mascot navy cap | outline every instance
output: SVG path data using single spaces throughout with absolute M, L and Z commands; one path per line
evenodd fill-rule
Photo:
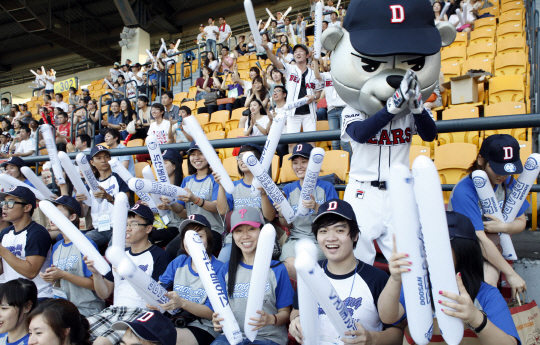
M 520 147 L 518 141 L 508 134 L 498 134 L 490 136 L 484 140 L 480 149 L 479 154 L 489 162 L 491 168 L 496 174 L 501 176 L 513 174 L 520 174 L 523 170 L 523 166 L 520 157 Z
M 351 43 L 355 50 L 362 54 L 370 56 L 387 56 L 400 54 L 421 55 L 434 55 L 442 48 L 441 37 L 434 23 L 431 3 L 426 0 L 392 0 L 388 1 L 374 0 L 353 0 L 349 5 L 343 26 L 349 33 Z

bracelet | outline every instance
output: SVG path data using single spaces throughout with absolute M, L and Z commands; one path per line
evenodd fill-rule
M 483 311 L 480 312 L 483 314 L 483 320 L 481 324 L 477 327 L 475 328 L 468 324 L 466 324 L 473 332 L 478 333 L 479 333 L 486 327 L 488 319 L 486 313 Z
M 278 315 L 274 314 L 273 315 L 275 319 L 275 321 L 274 325 L 277 325 L 277 316 Z
M 205 199 L 202 199 L 203 202 L 202 203 L 200 207 L 202 208 L 203 207 L 205 203 Z
M 193 204 L 196 204 L 197 205 L 200 200 L 200 197 L 198 197 L 198 200 Z

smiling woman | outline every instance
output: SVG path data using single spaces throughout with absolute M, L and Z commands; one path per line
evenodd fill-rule
M 4 333 L 0 337 L 0 343 L 16 343 L 22 345 L 28 345 L 29 334 L 28 333 L 28 313 L 33 310 L 37 303 L 37 289 L 35 284 L 31 281 L 23 278 L 9 281 L 0 286 L 0 333 Z

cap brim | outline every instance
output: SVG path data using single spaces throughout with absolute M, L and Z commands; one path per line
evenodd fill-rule
M 191 224 L 196 224 L 200 225 L 204 227 L 208 227 L 209 226 L 201 222 L 195 220 L 191 220 L 187 219 L 188 220 L 185 220 L 180 224 L 178 228 L 178 232 L 181 233 L 185 227 L 186 227 Z
M 439 31 L 434 27 L 429 29 L 423 28 L 414 28 L 398 30 L 380 29 L 358 30 L 358 32 L 353 31 L 349 31 L 351 43 L 355 50 L 364 55 L 371 56 L 413 55 L 433 55 L 440 51 L 442 45 Z M 421 40 L 415 40 L 414 37 L 421 37 Z
M 495 174 L 502 176 L 514 174 L 521 174 L 523 171 L 523 167 L 522 163 L 520 159 L 519 159 L 514 162 L 502 163 L 501 163 L 490 161 L 488 160 L 491 169 L 492 169 Z M 507 164 L 513 164 L 515 167 L 515 171 L 507 171 L 505 168 Z
M 159 342 L 160 340 L 156 338 L 152 335 L 148 333 L 144 327 L 140 327 L 140 325 L 136 323 L 121 321 L 117 321 L 111 325 L 111 329 L 116 330 L 122 331 L 126 331 L 129 327 L 133 333 L 139 338 L 150 342 Z
M 108 152 L 110 156 L 110 150 L 108 149 L 104 149 L 99 151 L 98 151 L 91 155 L 90 156 L 91 158 L 89 159 L 91 159 L 96 155 L 102 152 Z
M 46 200 L 49 201 L 54 204 L 56 205 L 60 205 L 64 206 L 69 207 L 76 211 L 76 210 L 71 207 L 70 205 L 56 201 L 56 200 L 51 198 Z M 81 217 L 81 215 L 79 214 L 76 215 L 79 217 Z
M 262 224 L 258 222 L 252 221 L 246 221 L 235 224 L 232 228 L 231 226 L 231 232 L 235 230 L 234 229 L 241 225 L 248 225 L 259 228 L 260 226 L 261 228 Z
M 140 213 L 135 210 L 130 209 L 128 212 L 128 215 L 130 211 L 131 212 L 139 216 L 152 222 L 154 221 L 154 218 L 150 219 L 146 218 L 146 216 L 144 216 L 144 215 Z
M 312 223 L 314 222 L 321 217 L 328 214 L 335 214 L 340 216 L 348 220 L 352 220 L 351 218 L 347 217 L 342 214 L 338 212 L 332 211 L 326 211 L 318 215 L 313 219 Z
M 311 157 L 303 154 L 298 154 L 300 153 L 296 154 L 295 154 L 288 158 L 290 159 L 287 160 L 292 160 L 297 157 L 303 157 L 307 159 L 311 159 L 309 158 Z

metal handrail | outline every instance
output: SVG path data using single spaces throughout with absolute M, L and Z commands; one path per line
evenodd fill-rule
M 45 89 L 45 86 L 37 88 L 33 88 L 32 93 L 32 97 L 36 96 L 35 95 L 35 92 L 41 90 Z
M 70 138 L 70 142 L 73 143 L 74 143 L 74 120 L 75 112 L 76 112 L 81 109 L 84 109 L 86 113 L 86 117 L 87 119 L 89 118 L 88 114 L 88 110 L 86 107 L 82 106 L 74 109 L 71 114 L 71 121 Z M 84 121 L 86 121 L 85 119 Z
M 103 106 L 102 103 L 102 98 L 105 96 L 110 95 L 113 99 L 114 101 L 114 96 L 111 92 L 107 92 L 107 93 L 101 95 L 99 99 L 99 104 L 98 102 L 99 108 L 95 110 L 98 111 L 99 111 L 98 128 L 100 132 L 102 128 L 101 122 L 102 118 L 102 114 L 101 110 Z M 110 104 L 108 109 L 107 110 L 108 115 L 110 111 Z
M 436 121 L 437 131 L 439 133 L 461 132 L 506 129 L 540 127 L 540 114 L 536 113 L 534 114 L 512 115 L 484 118 L 478 118 Z M 329 130 L 287 134 L 283 134 L 280 140 L 280 144 L 285 144 L 303 142 L 313 142 L 339 140 L 341 134 L 341 130 Z M 248 137 L 214 140 L 210 141 L 215 149 L 224 148 L 239 147 L 245 144 L 253 144 L 264 145 L 268 136 L 255 136 L 253 137 Z M 110 150 L 112 156 L 125 155 L 134 155 L 148 153 L 148 148 L 144 147 L 131 147 Z M 190 142 L 186 143 L 178 143 L 174 144 L 160 145 L 161 151 L 171 149 L 185 151 L 189 150 Z M 25 157 L 24 159 L 29 163 L 48 160 L 48 156 L 42 156 L 38 157 Z
M 137 102 L 139 95 L 139 87 L 136 80 L 131 80 L 125 84 L 124 99 L 128 101 L 130 101 L 128 97 L 127 85 L 130 83 L 135 83 L 135 93 L 136 91 L 135 98 L 135 111 L 137 115 L 137 120 L 138 118 L 138 102 Z
M 9 104 L 12 104 L 12 93 L 9 91 L 7 91 L 0 94 L 0 99 L 5 97 L 2 97 L 6 94 L 9 94 Z

